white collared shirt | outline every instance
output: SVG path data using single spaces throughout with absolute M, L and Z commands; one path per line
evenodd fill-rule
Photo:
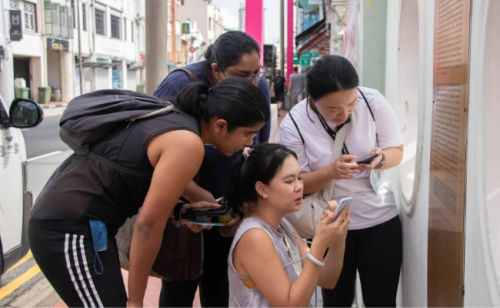
M 369 151 L 377 146 L 376 136 L 378 136 L 379 147 L 384 148 L 402 146 L 403 138 L 396 115 L 383 95 L 374 89 L 359 87 L 366 97 L 374 116 L 375 122 L 362 96 L 358 93 L 358 103 L 356 108 L 351 114 L 351 126 L 345 138 L 345 144 L 350 154 L 356 156 L 356 160 L 364 159 L 369 156 Z M 280 142 L 296 152 L 300 166 L 306 172 L 315 170 L 333 162 L 333 149 L 334 141 L 322 125 L 316 113 L 310 109 L 305 99 L 290 111 L 299 128 L 305 143 L 303 144 L 298 132 L 289 115 L 284 118 L 280 126 Z M 383 173 L 380 179 L 380 186 L 377 194 L 372 190 L 369 180 L 369 173 L 365 171 L 358 174 L 352 180 L 340 179 L 335 180 L 335 197 L 337 201 L 341 198 L 349 196 L 354 197 L 350 210 L 351 217 L 349 229 L 364 229 L 380 224 L 396 216 L 398 212 L 388 176 Z M 335 131 L 337 125 L 332 121 L 327 120 L 327 124 Z

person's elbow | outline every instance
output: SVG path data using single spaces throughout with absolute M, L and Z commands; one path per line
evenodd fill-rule
M 334 278 L 334 279 L 331 278 L 326 281 L 322 282 L 318 284 L 321 288 L 326 289 L 327 289 L 331 290 L 335 288 L 338 280 L 338 278 Z

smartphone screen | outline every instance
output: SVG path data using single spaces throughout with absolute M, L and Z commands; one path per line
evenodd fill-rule
M 346 198 L 342 198 L 339 202 L 338 205 L 335 210 L 335 215 L 336 213 L 338 215 L 347 205 L 351 205 L 352 201 L 352 197 L 344 197 Z

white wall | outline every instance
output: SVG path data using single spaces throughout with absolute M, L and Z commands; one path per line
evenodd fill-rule
M 95 68 L 95 85 L 94 90 L 106 89 L 110 89 L 112 88 L 111 79 L 111 68 Z
M 140 72 L 137 68 L 136 70 L 129 70 L 127 76 L 127 89 L 129 90 L 136 91 L 136 87 L 139 83 L 139 76 Z
M 397 305 L 408 306 L 427 306 L 427 258 L 429 206 L 429 171 L 433 85 L 433 63 L 434 1 L 420 0 L 416 3 L 412 0 L 388 0 L 386 96 L 395 106 L 401 123 L 418 123 L 417 132 L 405 133 L 405 150 L 411 150 L 415 158 L 414 187 L 403 189 L 401 179 L 413 168 L 399 168 L 393 177 L 398 186 L 398 200 L 401 210 L 404 249 L 402 275 L 402 301 Z M 467 177 L 465 233 L 464 306 L 500 306 L 500 194 L 500 165 L 498 161 L 500 150 L 500 141 L 498 137 L 500 108 L 498 101 L 500 94 L 498 83 L 500 76 L 500 37 L 497 32 L 500 27 L 500 1 L 473 1 L 471 16 L 470 57 L 470 75 L 467 159 Z M 407 100 L 411 111 L 418 112 L 406 118 Z M 399 17 L 395 18 L 395 12 L 403 12 Z M 409 146 L 414 142 L 414 150 Z M 414 100 L 418 106 L 414 108 Z
M 500 90 L 498 83 L 500 76 L 500 57 L 498 53 L 500 46 L 500 38 L 497 33 L 500 26 L 500 1 L 475 1 L 472 6 L 471 35 L 469 119 L 468 125 L 467 174 L 467 191 L 465 232 L 465 262 L 464 283 L 465 287 L 464 306 L 500 306 L 500 227 L 498 223 L 500 219 L 500 165 L 498 161 L 500 150 L 500 141 L 498 137 L 500 108 L 498 101 Z
M 430 145 L 433 89 L 433 38 L 434 2 L 423 0 L 416 2 L 412 0 L 388 0 L 387 6 L 386 85 L 386 96 L 397 112 L 405 140 L 405 156 L 403 164 L 392 172 L 403 228 L 403 260 L 398 305 L 407 306 L 427 306 L 427 263 L 429 192 L 429 179 Z M 408 182 L 408 177 L 413 177 L 413 187 Z M 401 192 L 404 185 L 406 193 Z
M 39 34 L 23 33 L 23 39 L 19 41 L 11 41 L 11 50 L 14 55 L 19 56 L 30 56 L 41 57 L 42 55 L 43 45 Z

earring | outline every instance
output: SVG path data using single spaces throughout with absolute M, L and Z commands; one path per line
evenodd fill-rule
M 261 194 L 263 195 L 260 195 L 262 199 L 266 199 L 269 197 L 265 194 Z

